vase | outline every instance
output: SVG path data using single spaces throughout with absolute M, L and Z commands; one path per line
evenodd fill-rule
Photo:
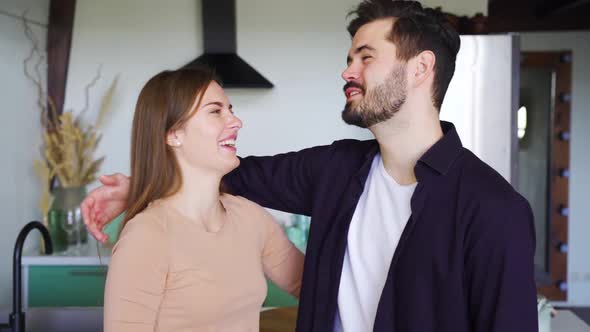
M 85 185 L 77 187 L 61 187 L 55 188 L 52 192 L 54 199 L 49 214 L 48 219 L 50 226 L 55 234 L 57 239 L 65 239 L 66 245 L 77 245 L 87 242 L 88 238 L 87 230 L 83 221 L 80 205 L 84 199 L 87 193 Z M 52 218 L 54 224 L 52 228 L 51 226 Z
M 60 210 L 55 210 L 51 209 L 48 211 L 47 222 L 47 226 L 52 242 L 52 248 L 54 253 L 58 253 L 62 252 L 66 250 L 68 246 L 68 238 L 67 234 L 62 227 L 62 221 L 65 217 L 65 214 Z M 43 244 L 40 248 L 44 248 Z

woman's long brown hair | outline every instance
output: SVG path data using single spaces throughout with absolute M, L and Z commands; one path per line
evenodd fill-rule
M 204 67 L 161 72 L 149 80 L 140 92 L 136 106 L 133 122 L 131 146 L 131 168 L 130 189 L 127 201 L 127 210 L 125 215 L 124 224 L 146 208 L 150 202 L 172 195 L 180 189 L 182 182 L 180 167 L 172 149 L 166 142 L 166 136 L 170 131 L 181 128 L 192 115 L 191 110 L 196 101 L 195 112 L 199 107 L 203 96 L 210 83 L 217 80 L 212 70 Z

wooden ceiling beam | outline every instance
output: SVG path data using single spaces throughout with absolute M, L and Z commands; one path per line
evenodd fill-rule
M 49 20 L 47 36 L 47 88 L 48 94 L 53 100 L 57 109 L 58 114 L 62 114 L 65 97 L 65 92 L 68 69 L 72 35 L 75 12 L 76 0 L 50 0 L 49 16 Z
M 551 15 L 555 15 L 566 12 L 579 7 L 590 3 L 590 0 L 572 0 L 550 1 L 545 0 L 539 5 L 537 7 L 535 11 L 536 15 L 540 18 L 546 17 Z

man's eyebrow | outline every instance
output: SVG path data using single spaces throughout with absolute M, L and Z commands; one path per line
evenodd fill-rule
M 365 44 L 365 45 L 360 46 L 355 49 L 354 53 L 357 54 L 365 50 L 374 51 L 376 49 L 370 46 Z
M 366 44 L 365 44 L 356 48 L 353 52 L 355 54 L 357 54 L 365 50 L 371 51 L 375 51 L 375 48 L 372 47 Z M 348 55 L 347 58 L 347 64 L 350 64 L 352 61 L 352 59 L 350 55 Z

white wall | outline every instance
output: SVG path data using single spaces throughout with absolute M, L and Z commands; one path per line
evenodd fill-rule
M 444 12 L 452 13 L 456 15 L 463 16 L 463 15 L 472 16 L 478 13 L 482 13 L 483 15 L 487 15 L 488 9 L 488 0 L 419 0 L 423 5 L 436 8 L 437 7 L 441 7 Z
M 266 155 L 300 149 L 319 144 L 328 144 L 337 139 L 346 138 L 371 139 L 370 132 L 343 124 L 339 116 L 344 102 L 341 88 L 343 83 L 339 75 L 345 66 L 345 59 L 350 40 L 346 30 L 346 13 L 355 6 L 357 0 L 335 1 L 294 1 L 251 0 L 237 2 L 237 28 L 238 54 L 276 85 L 272 90 L 231 89 L 226 91 L 244 124 L 238 143 L 239 155 Z M 174 1 L 174 6 L 160 1 L 126 0 L 128 1 L 79 2 L 77 6 L 66 97 L 66 108 L 79 109 L 83 103 L 83 87 L 93 74 L 99 64 L 103 64 L 103 80 L 97 84 L 95 91 L 104 91 L 112 78 L 119 73 L 120 78 L 110 122 L 103 130 L 103 139 L 97 153 L 108 156 L 100 172 L 105 173 L 121 172 L 129 174 L 129 138 L 134 107 L 139 90 L 147 79 L 163 69 L 176 68 L 190 61 L 202 53 L 200 5 L 193 0 Z M 467 14 L 474 2 L 467 2 L 466 11 L 459 10 L 461 2 L 450 2 L 443 6 L 448 12 L 452 7 L 458 14 Z M 100 93 L 94 93 L 92 99 L 95 112 L 101 96 Z M 284 220 L 288 217 L 276 211 L 271 211 L 278 218 Z
M 339 118 L 344 102 L 340 72 L 344 67 L 349 41 L 345 28 L 345 13 L 356 1 L 348 0 L 348 5 L 339 0 L 339 5 L 311 0 L 295 1 L 251 0 L 247 3 L 238 1 L 237 16 L 238 53 L 247 61 L 276 85 L 272 90 L 255 90 L 233 89 L 227 91 L 237 113 L 244 123 L 238 143 L 239 155 L 272 154 L 329 142 L 344 137 L 370 138 L 368 132 L 344 124 Z M 129 138 L 135 102 L 140 89 L 147 79 L 162 70 L 182 66 L 202 53 L 202 42 L 199 7 L 194 0 L 175 1 L 172 7 L 169 2 L 131 0 L 123 2 L 114 0 L 97 2 L 85 1 L 77 4 L 65 106 L 77 109 L 83 104 L 83 86 L 93 74 L 98 64 L 103 63 L 103 79 L 97 86 L 96 91 L 104 91 L 114 76 L 121 74 L 114 101 L 115 108 L 97 153 L 108 155 L 101 172 L 129 172 Z M 101 96 L 95 93 L 92 98 L 95 112 Z
M 276 85 L 272 90 L 231 89 L 226 91 L 244 123 L 238 143 L 239 155 L 265 155 L 300 149 L 310 146 L 329 143 L 340 138 L 371 138 L 370 132 L 343 124 L 339 116 L 344 102 L 341 88 L 343 84 L 340 74 L 345 66 L 345 59 L 350 40 L 346 30 L 346 13 L 355 6 L 357 0 L 336 1 L 294 1 L 251 0 L 237 2 L 237 29 L 238 53 L 247 61 Z M 97 92 L 103 91 L 115 75 L 121 74 L 110 123 L 103 130 L 103 140 L 97 152 L 108 156 L 100 172 L 105 173 L 120 172 L 129 174 L 129 137 L 134 107 L 139 90 L 148 78 L 163 69 L 176 68 L 190 61 L 202 53 L 202 42 L 199 4 L 192 0 L 175 1 L 174 6 L 160 1 L 127 0 L 122 2 L 110 0 L 98 2 L 79 2 L 77 6 L 66 97 L 66 107 L 76 109 L 83 105 L 83 88 L 99 63 L 103 64 L 103 79 L 96 87 Z M 485 7 L 488 2 L 457 2 L 449 1 L 442 5 L 444 10 L 468 15 L 475 4 Z M 480 63 L 482 53 L 465 56 L 465 64 Z M 91 98 L 95 111 L 99 103 L 100 94 L 95 93 Z M 499 75 L 509 75 L 509 72 L 495 71 Z M 466 140 L 467 146 L 472 147 L 472 140 Z M 474 44 L 481 45 L 468 39 L 467 44 Z M 499 88 L 498 94 L 506 92 Z
M 341 72 L 344 68 L 349 39 L 345 29 L 345 14 L 356 4 L 356 0 L 300 1 L 248 0 L 237 2 L 237 29 L 238 53 L 247 61 L 276 85 L 272 90 L 227 90 L 228 94 L 245 125 L 241 132 L 239 143 L 239 155 L 272 154 L 330 142 L 343 137 L 369 138 L 368 132 L 343 124 L 339 117 L 343 105 Z M 192 0 L 179 0 L 172 3 L 153 0 L 145 1 L 135 0 L 119 1 L 110 0 L 97 2 L 85 1 L 77 4 L 66 98 L 66 108 L 79 109 L 83 103 L 83 87 L 93 75 L 98 64 L 103 64 L 103 78 L 94 91 L 104 91 L 114 76 L 120 74 L 111 121 L 104 129 L 104 137 L 97 153 L 108 155 L 102 169 L 104 173 L 129 172 L 129 136 L 134 106 L 139 90 L 146 80 L 160 70 L 179 67 L 202 53 L 202 42 L 199 4 Z M 445 1 L 443 9 L 461 14 L 484 10 L 488 1 Z M 96 92 L 91 98 L 95 112 L 101 96 Z
M 3 121 L 0 122 L 0 131 L 2 139 L 2 152 L 0 156 L 0 174 L 4 175 L 0 191 L 0 209 L 1 213 L 0 224 L 0 308 L 8 308 L 12 300 L 11 286 L 12 280 L 12 253 L 17 233 L 24 224 L 32 220 L 39 220 L 40 214 L 37 208 L 39 192 L 39 182 L 32 168 L 33 160 L 40 158 L 39 149 L 41 142 L 41 131 L 39 111 L 36 105 L 36 91 L 34 85 L 26 79 L 23 73 L 23 60 L 28 56 L 31 46 L 24 33 L 22 21 L 9 15 L 19 16 L 28 9 L 27 17 L 42 24 L 41 26 L 34 24 L 30 26 L 44 49 L 47 30 L 48 8 L 48 0 L 1 0 L 0 8 L 0 85 Z M 34 244 L 37 236 L 32 236 L 27 243 L 27 248 Z M 0 317 L 0 322 L 4 322 L 6 317 Z
M 590 155 L 588 146 L 590 142 L 590 91 L 590 32 L 531 33 L 525 33 L 521 35 L 521 48 L 525 51 L 548 51 L 569 50 L 573 51 L 572 84 L 572 97 L 570 161 L 571 175 L 569 186 L 569 199 L 570 215 L 569 219 L 568 290 L 568 304 L 575 305 L 590 305 L 590 205 L 588 199 L 590 192 Z

